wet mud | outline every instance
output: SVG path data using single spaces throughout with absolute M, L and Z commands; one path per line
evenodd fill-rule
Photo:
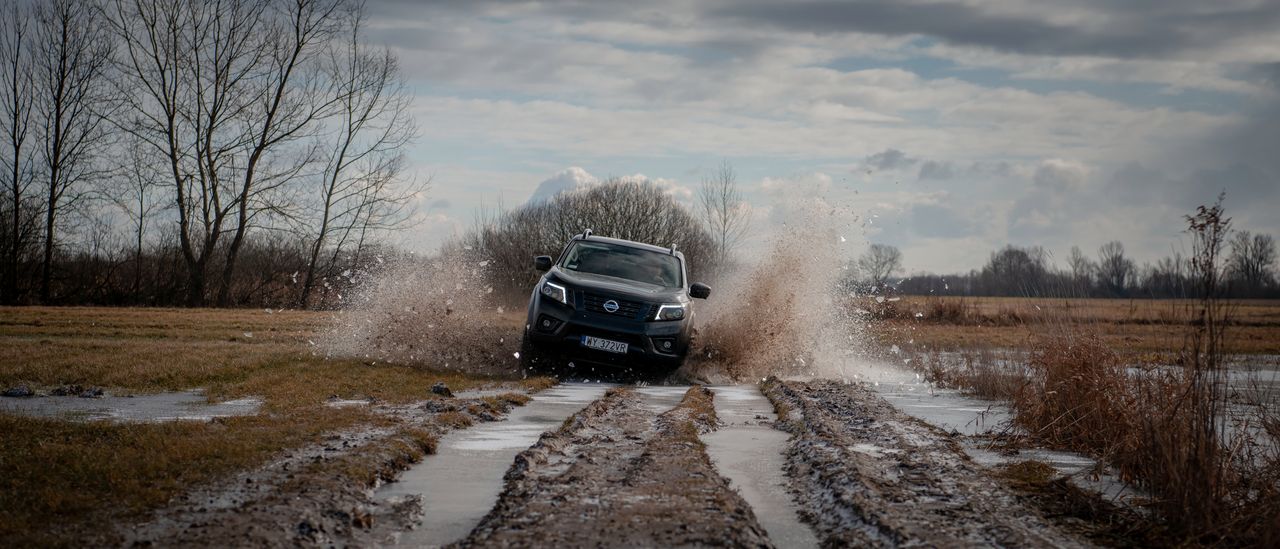
M 787 449 L 787 471 L 804 520 L 816 529 L 823 546 L 859 546 L 882 547 L 916 546 L 1071 547 L 1091 544 L 1045 518 L 970 459 L 951 435 L 900 412 L 866 386 L 835 381 L 785 382 L 772 377 L 764 385 L 764 391 L 780 414 L 779 426 L 793 435 Z
M 545 432 L 557 429 L 566 418 L 602 396 L 609 386 L 583 383 L 565 383 L 538 393 L 533 401 L 509 414 L 505 421 L 484 424 L 453 432 L 441 438 L 436 454 L 427 457 L 391 482 L 379 488 L 375 496 L 382 505 L 403 505 L 415 500 L 420 509 L 419 519 L 411 529 L 396 536 L 392 544 L 404 547 L 438 546 L 465 537 L 492 508 L 503 487 L 503 477 L 517 454 L 531 446 Z
M 437 420 L 441 414 L 464 415 L 475 423 L 500 420 L 514 404 L 496 399 L 440 399 L 409 406 L 374 405 L 370 409 L 393 420 L 387 427 L 370 427 L 328 434 L 321 443 L 288 452 L 268 464 L 205 486 L 195 487 L 141 523 L 119 526 L 114 536 L 128 546 L 239 547 L 250 546 L 376 546 L 386 544 L 396 533 L 411 527 L 420 510 L 415 501 L 380 503 L 373 495 L 377 484 L 391 479 L 425 455 L 435 451 L 436 439 L 457 423 Z M 351 470 L 374 470 L 376 477 L 371 483 L 350 476 Z
M 698 436 L 717 427 L 712 393 L 705 388 L 690 388 L 676 406 L 656 416 L 652 409 L 671 397 L 666 391 L 649 391 L 648 395 L 630 389 L 614 389 L 567 420 L 559 430 L 544 434 L 538 442 L 518 456 L 505 477 L 505 489 L 492 510 L 458 547 L 523 546 L 571 547 L 628 546 L 703 546 L 772 547 L 749 505 L 716 472 Z

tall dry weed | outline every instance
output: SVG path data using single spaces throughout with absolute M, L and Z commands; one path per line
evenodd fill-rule
M 1184 543 L 1273 546 L 1280 538 L 1280 417 L 1267 407 L 1253 422 L 1239 420 L 1240 405 L 1233 403 L 1223 344 L 1229 311 L 1220 300 L 1221 248 L 1230 225 L 1219 204 L 1201 208 L 1187 220 L 1193 243 L 1192 267 L 1202 298 L 1193 310 L 1178 366 L 1139 368 L 1130 367 L 1095 337 L 1070 338 L 1062 334 L 1044 339 L 1030 357 L 1028 382 L 1014 400 L 1014 422 L 1048 445 L 1092 454 L 1116 469 L 1121 477 L 1142 487 L 1152 496 L 1151 506 L 1168 530 Z

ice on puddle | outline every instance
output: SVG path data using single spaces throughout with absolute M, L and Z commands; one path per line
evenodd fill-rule
M 243 335 L 244 337 L 249 338 L 253 338 L 253 332 L 244 332 Z
M 491 262 L 488 260 L 483 260 L 478 263 L 479 267 L 485 267 Z
M 885 299 L 883 296 L 876 296 L 875 301 L 878 303 L 884 303 Z

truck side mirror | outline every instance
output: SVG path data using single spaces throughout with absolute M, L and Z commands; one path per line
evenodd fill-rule
M 705 299 L 709 297 L 711 290 L 710 286 L 700 283 L 693 283 L 690 287 L 690 295 L 692 298 Z
M 539 271 L 545 271 L 549 270 L 552 264 L 552 258 L 549 256 L 536 256 L 534 259 L 534 264 L 535 268 Z

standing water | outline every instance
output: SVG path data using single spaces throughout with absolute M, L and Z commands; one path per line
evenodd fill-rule
M 423 516 L 418 527 L 401 535 L 397 543 L 403 546 L 428 546 L 443 545 L 465 537 L 493 506 L 502 489 L 504 475 L 517 454 L 534 444 L 543 432 L 557 428 L 568 417 L 602 396 L 609 385 L 573 383 L 560 385 L 542 392 L 526 406 L 513 410 L 505 421 L 484 424 L 451 433 L 441 438 L 436 455 L 429 456 L 403 474 L 398 481 L 384 486 L 376 493 L 381 501 L 416 496 L 421 498 Z
M 716 431 L 702 437 L 709 456 L 718 471 L 730 480 L 731 484 L 754 510 L 757 519 L 776 546 L 800 548 L 817 547 L 818 541 L 810 528 L 800 522 L 797 508 L 788 494 L 784 468 L 788 434 L 772 427 L 775 416 L 772 406 L 756 386 L 734 386 L 730 387 L 713 387 L 717 418 L 725 424 Z

